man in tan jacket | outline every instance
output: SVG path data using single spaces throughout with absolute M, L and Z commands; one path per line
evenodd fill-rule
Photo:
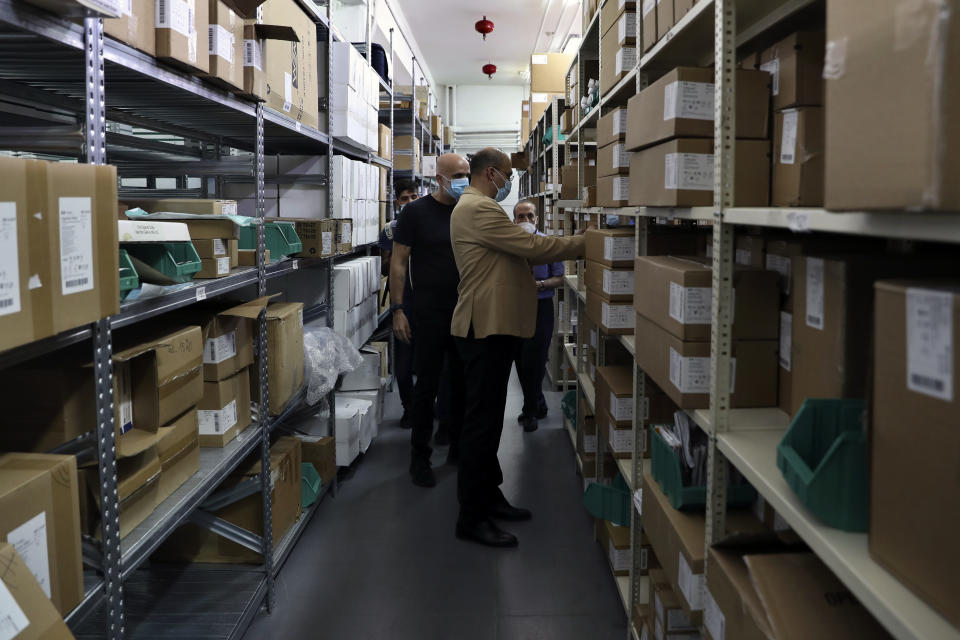
M 503 424 L 508 382 L 519 339 L 532 337 L 535 331 L 537 308 L 536 288 L 530 265 L 581 257 L 585 250 L 585 237 L 550 237 L 531 234 L 516 225 L 498 203 L 508 196 L 513 172 L 509 157 L 497 149 L 485 148 L 471 158 L 471 182 L 453 211 L 450 229 L 455 260 L 460 274 L 459 295 L 452 322 L 452 332 L 464 363 L 467 392 L 464 421 L 460 442 L 460 465 L 458 479 L 459 516 L 456 529 L 456 536 L 490 546 L 517 546 L 517 537 L 500 529 L 492 520 L 528 520 L 531 516 L 530 511 L 510 505 L 498 487 L 503 479 L 497 455 Z

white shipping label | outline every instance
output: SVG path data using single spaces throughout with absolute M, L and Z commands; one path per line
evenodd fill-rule
M 779 362 L 779 366 L 786 371 L 791 371 L 792 357 L 792 313 L 780 312 Z
M 672 384 L 683 393 L 709 393 L 711 376 L 710 365 L 710 357 L 684 357 L 671 346 L 670 351 L 669 378 Z
M 237 405 L 236 400 L 233 400 L 220 410 L 198 410 L 199 433 L 205 435 L 220 435 L 227 431 L 237 423 Z
M 130 363 L 127 361 L 116 361 L 114 367 L 114 381 L 116 392 L 118 406 L 119 426 L 119 431 L 122 436 L 133 428 L 132 389 L 130 371 Z
M 616 549 L 613 542 L 609 541 L 609 558 L 614 571 L 629 571 L 631 562 L 630 553 L 630 549 Z
M 752 253 L 750 250 L 742 249 L 737 249 L 735 252 L 735 263 L 741 265 L 746 266 L 750 266 L 752 259 Z
M 630 164 L 630 158 L 631 154 L 625 150 L 625 147 L 623 143 L 614 144 L 612 152 L 613 156 L 612 162 L 613 168 L 629 168 Z
M 94 289 L 94 281 L 92 240 L 93 230 L 91 197 L 60 197 L 59 203 L 60 259 L 61 264 L 62 294 L 66 295 Z
M 635 324 L 635 317 L 632 305 L 612 304 L 602 302 L 601 316 L 604 326 L 609 329 L 619 329 L 634 328 Z
M 705 596 L 704 619 L 704 624 L 713 640 L 725 640 L 725 617 L 708 589 Z
M 321 253 L 324 255 L 329 255 L 333 253 L 333 232 L 327 231 L 321 233 Z
M 284 111 L 288 112 L 292 109 L 293 94 L 292 75 L 288 72 L 284 72 L 284 102 L 283 107 Z
M 340 242 L 346 244 L 351 243 L 352 239 L 352 222 L 343 222 L 341 225 L 341 235 Z
M 215 239 L 213 242 L 214 255 L 218 256 L 227 255 L 227 250 L 226 243 L 221 239 Z
M 185 0 L 156 0 L 155 9 L 155 24 L 156 28 L 170 28 L 184 36 L 189 36 L 192 30 L 192 12 L 190 4 Z
M 252 67 L 263 72 L 263 61 L 262 42 L 254 39 L 244 39 L 244 67 Z
M 534 103 L 549 102 L 549 93 L 531 93 L 531 102 Z
M 626 133 L 627 120 L 628 110 L 621 108 L 616 111 L 614 115 L 612 124 L 613 128 L 614 135 Z
M 615 71 L 618 75 L 627 71 L 636 65 L 636 47 L 623 47 L 617 51 Z
M 796 160 L 796 151 L 798 116 L 798 109 L 790 109 L 783 112 L 783 116 L 781 142 L 779 160 L 781 164 L 794 164 Z
M 820 330 L 824 329 L 824 259 L 808 257 L 806 261 L 806 308 L 805 319 L 807 326 Z
M 221 215 L 237 215 L 237 204 L 234 202 L 223 202 L 221 206 Z
M 615 421 L 630 421 L 633 419 L 634 405 L 632 397 L 618 397 L 611 391 L 610 398 L 610 412 Z
M 120 11 L 121 17 L 126 16 L 132 16 L 133 13 L 132 0 L 121 0 L 120 5 Z M 136 17 L 133 18 L 136 19 Z
M 217 264 L 217 275 L 225 275 L 230 273 L 230 257 L 228 256 L 216 258 Z
M 598 349 L 598 329 L 590 329 L 590 344 L 594 349 Z
M 613 424 L 610 424 L 608 431 L 609 444 L 612 450 L 616 453 L 632 453 L 633 447 L 632 429 L 615 429 Z
M 611 261 L 619 261 L 632 260 L 634 256 L 634 250 L 635 242 L 633 237 L 627 236 L 618 236 L 614 237 L 608 237 L 604 238 L 604 260 Z
M 713 154 L 667 153 L 665 157 L 664 189 L 697 190 L 713 190 L 714 171 Z
M 634 289 L 634 271 L 620 271 L 604 270 L 602 276 L 602 283 L 603 291 L 609 295 L 624 294 L 632 294 Z
M 0 640 L 13 640 L 18 637 L 21 637 L 21 633 L 29 626 L 30 622 L 4 582 L 0 581 Z
M 777 272 L 780 276 L 780 284 L 781 290 L 785 295 L 789 295 L 791 290 L 792 268 L 791 259 L 787 257 L 767 253 L 765 263 L 766 269 Z
M 704 573 L 693 574 L 686 560 L 681 553 L 678 553 L 678 585 L 683 595 L 692 610 L 699 610 L 703 609 L 703 593 L 705 589 L 704 577 Z
M 188 44 L 188 58 L 191 63 L 197 63 L 197 32 L 192 32 L 187 36 Z
M 629 12 L 622 15 L 618 22 L 618 43 L 622 44 L 629 38 L 635 37 L 636 33 L 636 12 Z
M 597 449 L 597 437 L 594 433 L 594 435 L 584 435 L 583 440 L 584 453 L 595 453 Z
M 663 117 L 664 121 L 680 118 L 713 121 L 714 117 L 714 83 L 709 83 L 682 81 L 676 81 L 667 85 L 664 89 L 664 106 Z
M 644 19 L 655 7 L 656 5 L 656 0 L 643 0 L 642 11 Z
M 629 199 L 629 176 L 616 176 L 613 181 L 613 200 L 618 201 L 625 201 Z
M 7 535 L 7 543 L 11 544 L 22 559 L 48 598 L 51 594 L 46 516 L 45 511 L 42 511 L 11 531 Z
M 208 30 L 208 51 L 209 55 L 218 56 L 226 60 L 229 64 L 233 64 L 234 41 L 234 37 L 232 33 L 218 24 L 210 24 Z
M 236 355 L 236 332 L 232 331 L 215 338 L 211 338 L 207 339 L 205 347 L 203 360 L 204 364 L 218 364 Z
M 0 202 L 0 316 L 21 312 L 18 233 L 16 202 Z
M 779 92 L 779 58 L 775 58 L 760 65 L 760 70 L 771 74 L 772 78 L 772 95 L 777 96 Z
M 953 402 L 953 293 L 916 288 L 908 288 L 906 295 L 907 353 L 907 386 L 909 390 L 949 402 Z
M 670 287 L 669 316 L 684 325 L 707 325 L 711 324 L 712 308 L 712 290 L 708 287 L 682 287 L 679 283 L 671 282 Z
M 531 65 L 545 65 L 549 63 L 549 56 L 546 54 L 535 54 L 531 56 Z

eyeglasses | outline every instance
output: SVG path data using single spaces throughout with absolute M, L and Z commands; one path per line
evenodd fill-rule
M 509 182 L 513 180 L 514 176 L 514 172 L 511 170 L 509 175 L 504 174 L 503 172 L 498 169 L 494 167 L 495 170 Z

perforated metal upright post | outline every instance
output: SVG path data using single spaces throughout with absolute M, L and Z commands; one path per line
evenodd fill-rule
M 728 427 L 730 402 L 733 295 L 733 227 L 723 222 L 724 211 L 734 203 L 735 131 L 735 8 L 733 0 L 715 0 L 715 39 L 714 192 L 712 288 L 711 361 L 710 411 L 713 431 L 709 436 L 708 461 L 708 496 L 706 524 L 706 543 L 708 547 L 722 536 L 725 528 L 727 475 L 727 463 L 717 449 L 717 434 L 725 432 Z
M 266 605 L 268 612 L 274 608 L 273 573 L 273 549 L 270 453 L 270 427 L 267 331 L 266 310 L 259 314 L 256 343 L 258 356 L 259 379 L 258 432 L 261 442 L 261 471 L 260 478 L 263 509 L 262 550 L 265 575 L 267 584 Z M 257 245 L 258 296 L 267 296 L 265 230 L 264 224 L 265 210 L 264 126 L 263 102 L 258 102 L 256 108 L 256 127 L 255 164 L 254 169 L 256 185 Z
M 333 29 L 329 26 L 326 30 L 327 52 L 327 126 L 328 135 L 327 152 L 327 174 L 331 179 L 333 175 L 333 157 L 334 153 L 333 140 L 333 118 L 330 106 L 333 57 Z M 327 306 L 326 319 L 327 327 L 333 329 L 334 325 L 333 300 L 333 271 L 332 264 L 328 261 L 325 267 L 327 278 Z M 336 420 L 335 391 L 331 390 L 327 395 L 328 411 L 328 430 L 329 434 L 335 434 Z M 328 187 L 327 208 L 327 219 L 333 219 L 333 199 Z M 328 25 L 333 25 L 332 16 L 332 2 L 327 1 L 327 17 Z M 333 253 L 336 253 L 337 238 L 335 233 L 333 241 Z M 333 486 L 336 488 L 336 478 Z
M 390 55 L 390 71 L 392 75 L 389 80 L 389 88 L 390 102 L 389 111 L 390 133 L 391 165 L 388 171 L 387 197 L 389 202 L 388 209 L 390 213 L 389 220 L 394 220 L 396 215 L 395 206 L 395 198 L 393 197 L 394 183 L 395 148 L 394 141 L 395 137 L 394 130 L 394 82 L 393 77 L 395 76 L 394 63 L 394 47 L 393 40 L 394 28 L 389 29 Z
M 123 588 L 121 576 L 122 561 L 119 526 L 112 362 L 112 338 L 109 317 L 93 323 L 93 357 L 95 380 L 95 400 L 100 502 L 101 506 L 102 567 L 103 573 L 106 616 L 105 638 L 119 640 L 125 635 Z M 85 159 L 87 163 L 101 165 L 106 163 L 105 141 L 106 137 L 103 28 L 102 18 L 85 17 L 84 24 L 86 107 L 85 105 Z

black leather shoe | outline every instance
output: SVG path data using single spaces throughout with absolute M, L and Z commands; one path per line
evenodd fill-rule
M 522 413 L 517 416 L 517 422 L 521 425 L 526 418 L 527 418 L 527 414 L 523 413 Z
M 456 538 L 473 541 L 486 546 L 495 547 L 518 547 L 518 540 L 514 535 L 502 530 L 488 518 L 471 523 L 458 521 L 456 528 Z
M 432 469 L 429 461 L 425 460 L 412 460 L 410 468 L 410 473 L 413 483 L 418 486 L 430 488 L 436 486 L 436 477 Z
M 539 407 L 537 412 L 535 416 L 538 419 L 545 419 L 548 414 L 548 409 L 546 405 L 543 405 Z
M 533 517 L 531 511 L 527 509 L 513 506 L 504 500 L 504 501 L 497 503 L 488 509 L 488 516 L 493 519 L 508 521 L 524 521 L 529 520 Z
M 522 423 L 522 425 L 524 432 L 532 432 L 538 430 L 538 423 L 536 418 L 531 416 L 527 416 Z

